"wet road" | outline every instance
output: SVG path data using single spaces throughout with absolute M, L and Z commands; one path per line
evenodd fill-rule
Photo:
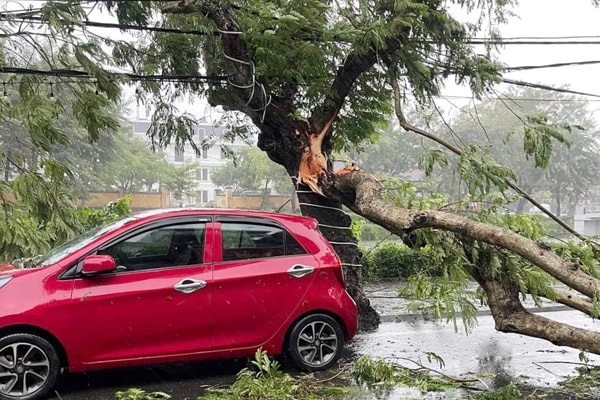
M 554 346 L 546 341 L 518 335 L 495 332 L 492 318 L 483 311 L 477 327 L 467 336 L 462 330 L 455 332 L 452 324 L 428 321 L 418 317 L 404 315 L 397 319 L 384 315 L 384 321 L 401 321 L 397 322 L 384 322 L 377 331 L 358 335 L 348 346 L 347 360 L 364 354 L 389 360 L 410 367 L 416 367 L 410 360 L 419 361 L 425 365 L 455 377 L 490 377 L 483 383 L 491 386 L 500 385 L 511 379 L 543 387 L 554 386 L 567 375 L 572 374 L 580 362 L 578 350 Z M 84 374 L 68 375 L 58 389 L 59 397 L 54 395 L 51 399 L 74 400 L 103 400 L 114 399 L 114 392 L 134 387 L 148 391 L 164 391 L 170 394 L 177 400 L 196 399 L 207 386 L 231 383 L 234 379 L 235 373 L 245 366 L 245 359 L 234 361 L 179 364 L 166 367 L 141 368 Z M 563 311 L 559 308 L 550 308 L 543 315 L 581 327 L 598 330 L 600 323 L 573 311 Z M 360 399 L 393 399 L 416 398 L 421 396 L 416 389 L 394 389 L 383 393 L 362 393 Z M 427 361 L 426 352 L 432 352 L 443 358 L 445 365 L 441 369 L 437 363 Z M 423 398 L 451 398 L 452 394 L 435 393 Z M 600 364 L 600 356 L 588 355 L 592 363 Z
M 48 399 L 65 400 L 105 400 L 114 399 L 116 391 L 124 391 L 130 388 L 140 388 L 148 392 L 161 391 L 169 393 L 175 400 L 195 400 L 201 394 L 204 388 L 216 385 L 228 384 L 233 382 L 238 371 L 246 366 L 246 360 L 226 360 L 228 361 L 186 363 L 139 368 L 120 369 L 81 374 L 69 374 L 65 375 L 57 388 L 56 393 Z

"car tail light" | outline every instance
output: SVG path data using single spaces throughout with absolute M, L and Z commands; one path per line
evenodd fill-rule
M 341 285 L 345 288 L 346 286 L 344 268 L 341 261 L 340 257 L 336 254 L 337 262 L 338 260 L 339 267 L 335 269 L 336 278 L 340 281 Z

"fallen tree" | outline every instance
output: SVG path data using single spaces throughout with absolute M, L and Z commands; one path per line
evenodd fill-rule
M 333 127 L 363 76 L 378 68 L 387 66 L 388 74 L 382 84 L 395 97 L 397 114 L 403 128 L 424 135 L 428 134 L 409 125 L 401 114 L 398 70 L 403 68 L 405 74 L 411 75 L 411 62 L 420 62 L 405 48 L 423 46 L 411 38 L 411 27 L 398 23 L 380 45 L 367 49 L 351 46 L 342 64 L 334 74 L 330 88 L 323 93 L 323 98 L 306 118 L 297 118 L 293 96 L 298 94 L 298 86 L 288 81 L 275 89 L 287 95 L 276 95 L 270 90 L 267 79 L 262 83 L 257 81 L 242 26 L 235 16 L 239 10 L 231 4 L 194 1 L 170 2 L 162 11 L 169 13 L 201 13 L 217 26 L 226 61 L 225 69 L 232 84 L 213 104 L 244 112 L 260 130 L 258 145 L 276 162 L 284 166 L 299 188 L 298 193 L 303 214 L 317 218 L 325 235 L 336 247 L 351 277 L 349 286 L 360 307 L 363 328 L 373 327 L 377 320 L 360 290 L 360 257 L 349 229 L 351 219 L 341 210 L 343 206 L 401 236 L 419 229 L 428 228 L 448 230 L 468 239 L 511 250 L 584 296 L 580 297 L 554 290 L 551 297 L 591 315 L 594 311 L 592 303 L 600 288 L 598 279 L 537 243 L 511 231 L 456 215 L 435 211 L 403 209 L 386 202 L 380 195 L 383 186 L 370 175 L 355 167 L 334 173 L 327 161 L 332 149 Z M 484 290 L 499 330 L 545 338 L 557 344 L 598 352 L 598 334 L 559 323 L 531 314 L 524 309 L 520 301 L 521 289 L 507 273 L 501 276 L 486 274 L 482 269 L 472 268 L 471 274 Z M 436 31 L 442 22 L 452 20 L 439 2 L 412 2 L 415 9 L 422 7 L 427 9 L 421 16 L 424 29 L 431 29 L 424 37 L 441 41 L 439 35 L 465 33 L 462 28 Z M 497 79 L 487 58 L 470 54 L 470 64 L 465 71 L 458 71 L 450 56 L 446 71 L 473 80 L 480 79 L 484 82 L 482 65 L 487 65 L 490 85 Z M 489 178 L 501 181 L 540 207 L 536 201 L 503 176 Z M 567 229 L 573 231 L 555 216 L 551 216 Z M 445 42 L 452 54 L 453 44 Z M 455 153 L 460 154 L 457 149 L 446 146 Z
M 258 146 L 276 163 L 283 165 L 296 186 L 302 213 L 317 218 L 321 230 L 338 251 L 346 270 L 348 289 L 358 303 L 362 329 L 376 328 L 379 318 L 361 289 L 360 252 L 351 230 L 351 218 L 343 206 L 410 241 L 410 235 L 427 230 L 451 232 L 450 242 L 467 262 L 466 271 L 482 288 L 499 330 L 543 338 L 552 342 L 600 354 L 598 333 L 559 323 L 526 311 L 521 302 L 522 295 L 544 296 L 595 317 L 600 283 L 593 269 L 576 259 L 566 259 L 538 241 L 508 229 L 457 214 L 403 207 L 384 198 L 385 185 L 355 165 L 333 172 L 330 156 L 334 151 L 372 139 L 376 126 L 395 110 L 403 129 L 436 140 L 462 159 L 466 173 L 480 176 L 478 191 L 487 192 L 497 190 L 527 198 L 572 234 L 574 230 L 551 214 L 514 183 L 515 174 L 508 168 L 494 165 L 479 157 L 474 147 L 465 151 L 440 142 L 435 136 L 406 122 L 399 105 L 405 91 L 414 95 L 416 103 L 429 103 L 449 76 L 469 86 L 477 97 L 502 80 L 502 66 L 493 60 L 492 47 L 498 43 L 497 32 L 490 32 L 486 54 L 475 53 L 473 35 L 481 30 L 483 21 L 503 22 L 510 14 L 511 1 L 443 1 L 436 0 L 360 1 L 341 4 L 316 0 L 293 2 L 241 2 L 230 0 L 182 0 L 158 2 L 131 1 L 127 2 L 108 1 L 101 4 L 120 20 L 113 26 L 126 30 L 146 30 L 150 36 L 134 44 L 103 38 L 104 44 L 112 46 L 115 66 L 133 68 L 133 73 L 118 76 L 139 81 L 139 97 L 156 109 L 149 135 L 157 145 L 192 141 L 190 118 L 175 118 L 173 103 L 180 94 L 206 96 L 210 104 L 247 116 L 258 130 Z M 104 78 L 96 81 L 99 92 L 108 92 L 108 79 L 117 77 L 96 64 L 98 49 L 56 26 L 82 27 L 95 25 L 81 14 L 80 4 L 57 10 L 48 5 L 41 19 L 52 20 L 57 35 L 69 35 L 85 75 Z M 497 261 L 506 251 L 577 291 L 577 295 L 548 286 L 542 291 L 515 278 L 514 265 Z M 564 140 L 568 127 L 539 118 L 527 126 L 529 134 L 537 137 L 527 150 L 547 160 L 554 140 Z M 453 17 L 446 4 L 482 14 L 477 24 L 463 24 Z M 579 237 L 583 244 L 595 250 L 595 244 Z

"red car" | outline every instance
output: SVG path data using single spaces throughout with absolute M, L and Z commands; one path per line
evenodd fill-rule
M 319 232 L 315 219 L 297 216 L 237 210 L 199 209 L 176 209 L 136 213 L 88 232 L 23 265 L 17 259 L 11 264 L 0 264 L 0 400 L 28 400 L 41 398 L 53 388 L 62 369 L 77 372 L 109 368 L 192 360 L 252 356 L 259 347 L 271 355 L 286 354 L 299 368 L 309 371 L 328 369 L 338 360 L 345 341 L 356 335 L 358 310 L 346 291 L 340 260 L 328 242 Z

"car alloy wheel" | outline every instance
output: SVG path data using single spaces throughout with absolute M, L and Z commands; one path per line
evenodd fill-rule
M 46 340 L 32 334 L 13 334 L 0 338 L 0 400 L 33 400 L 41 398 L 54 387 L 60 372 L 60 363 L 56 351 Z
M 288 353 L 291 358 L 297 367 L 303 370 L 310 371 L 324 370 L 333 366 L 340 356 L 343 348 L 344 338 L 342 330 L 339 323 L 330 316 L 323 314 L 313 314 L 303 318 L 294 325 L 290 334 L 288 342 Z

